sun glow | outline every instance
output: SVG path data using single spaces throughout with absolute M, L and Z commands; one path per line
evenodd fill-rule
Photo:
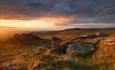
M 53 23 L 52 22 L 48 22 L 40 20 L 0 20 L 0 26 L 4 26 L 13 27 L 19 28 L 30 29 L 48 29 L 53 27 Z
M 60 27 L 60 26 L 55 25 L 56 23 L 60 24 L 64 24 L 62 23 L 72 20 L 72 18 L 62 17 L 42 17 L 40 18 L 39 18 L 35 20 L 19 20 L 11 19 L 13 20 L 4 19 L 0 19 L 0 26 L 14 27 L 19 28 L 27 29 L 34 30 L 32 29 L 37 30 L 35 29 L 40 30 L 50 30 L 57 29 L 55 30 L 60 29 Z M 62 27 L 61 27 L 62 30 L 64 28 Z

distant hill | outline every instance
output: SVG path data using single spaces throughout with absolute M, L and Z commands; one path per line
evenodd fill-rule
M 70 29 L 59 30 L 61 31 L 65 31 L 76 30 L 115 30 L 115 28 L 68 28 Z
M 75 30 L 80 30 L 82 28 L 71 28 L 62 30 L 60 31 L 64 31 Z

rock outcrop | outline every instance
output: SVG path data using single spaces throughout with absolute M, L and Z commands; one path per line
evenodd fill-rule
M 49 40 L 43 39 L 36 35 L 31 33 L 25 33 L 27 34 L 23 34 L 17 35 L 17 34 L 13 36 L 15 37 L 10 38 L 9 41 L 13 43 L 18 44 L 31 45 L 38 45 L 48 43 Z
M 73 50 L 77 52 L 74 52 L 78 55 L 86 55 L 91 53 L 96 50 L 96 48 L 94 44 L 88 43 L 79 43 L 77 44 L 72 44 L 68 46 L 67 52 L 72 52 Z

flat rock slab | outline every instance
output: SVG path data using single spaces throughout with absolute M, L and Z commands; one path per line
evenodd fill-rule
M 76 52 L 76 54 L 80 55 L 84 55 L 89 54 L 96 50 L 96 48 L 94 44 L 88 43 L 79 43 L 77 44 L 76 44 L 69 46 L 68 50 L 69 48 L 70 50 L 70 51 L 66 51 L 68 52 L 72 52 L 71 51 L 71 48 L 73 50 L 77 51 Z
M 95 48 L 94 44 L 82 43 L 78 44 L 76 46 L 77 50 L 76 48 L 78 54 L 86 54 L 90 53 L 95 50 Z

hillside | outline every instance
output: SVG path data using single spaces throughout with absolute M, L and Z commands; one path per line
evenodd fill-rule
M 114 58 L 115 60 L 115 29 L 68 29 L 70 30 L 65 30 L 53 32 L 36 32 L 21 34 L 16 35 L 4 42 L 1 42 L 0 45 L 0 70 L 115 70 L 115 63 Z M 80 37 L 72 42 L 72 44 L 75 44 L 75 47 L 84 44 L 83 47 L 87 48 L 86 49 L 82 48 L 73 49 L 73 51 L 70 50 L 70 51 L 65 54 L 61 54 L 59 53 L 64 51 L 60 51 L 54 52 L 55 50 L 51 48 L 51 49 L 48 48 L 52 46 L 52 37 L 54 36 L 61 39 L 63 41 L 58 43 L 62 46 L 61 47 L 64 47 L 65 43 L 66 41 L 70 41 L 72 39 L 76 37 Z M 89 53 L 92 53 L 90 54 L 86 54 L 82 56 L 81 55 L 80 53 L 78 56 L 79 51 L 78 49 L 82 50 L 83 52 L 90 48 L 88 44 L 90 44 L 96 46 L 95 51 Z M 103 32 L 107 34 L 107 36 L 97 36 L 89 38 L 83 38 L 79 36 L 86 35 L 94 35 L 98 33 L 99 32 Z M 60 44 L 64 44 L 63 46 Z M 97 43 L 96 45 L 94 44 Z M 76 52 L 77 49 L 77 54 Z M 61 50 L 60 48 L 59 50 Z

